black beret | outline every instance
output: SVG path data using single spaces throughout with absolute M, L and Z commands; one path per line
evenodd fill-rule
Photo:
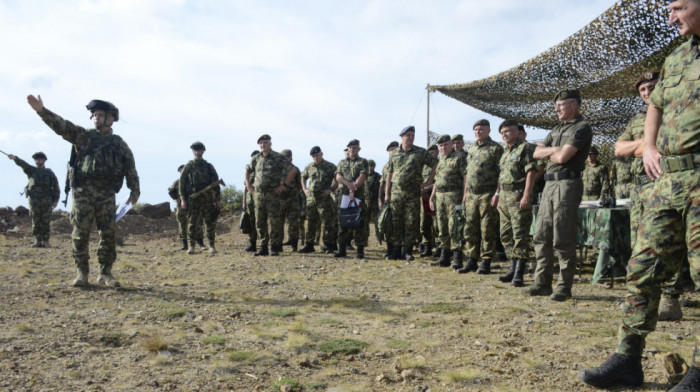
M 399 147 L 399 143 L 395 141 L 393 141 L 387 145 L 387 151 L 391 149 L 392 148 L 397 148 Z
M 193 150 L 206 150 L 206 149 L 203 143 L 199 141 L 196 141 L 189 147 Z
M 463 141 L 464 139 L 462 134 L 456 134 L 450 139 L 453 141 Z
M 510 119 L 506 119 L 500 124 L 498 129 L 500 133 L 500 131 L 502 128 L 512 126 L 517 126 L 519 125 L 517 121 Z
M 321 148 L 318 146 L 313 146 L 310 151 L 310 155 L 314 155 L 322 152 Z
M 280 151 L 280 154 L 286 157 L 291 157 L 293 155 L 291 150 L 287 149 L 284 149 Z
M 591 146 L 589 151 L 588 155 L 594 155 L 592 154 L 599 155 L 599 151 L 597 147 L 595 146 Z
M 32 155 L 33 160 L 34 159 L 43 158 L 45 160 L 47 160 L 47 156 L 42 152 L 37 152 Z
M 368 159 L 368 166 L 376 167 L 376 165 L 375 161 L 370 159 L 369 161 Z
M 445 134 L 443 134 L 436 140 L 436 144 L 441 144 L 452 140 L 449 135 Z
M 261 152 L 258 150 L 254 150 L 251 154 L 250 156 L 253 157 Z
M 641 75 L 640 75 L 635 84 L 635 89 L 638 90 L 640 85 L 654 80 L 658 80 L 660 74 L 660 70 L 652 70 L 646 72 Z
M 180 165 L 177 169 L 178 173 L 179 172 L 183 169 L 185 165 Z
M 347 147 L 354 146 L 359 146 L 360 144 L 359 140 L 355 139 L 354 139 L 349 142 L 348 141 Z
M 258 138 L 257 143 L 260 143 L 260 141 L 269 140 L 267 141 L 271 140 L 271 138 L 268 134 L 264 134 Z
M 430 151 L 438 150 L 438 148 L 436 144 L 432 144 L 432 146 L 431 144 L 427 150 Z
M 580 102 L 581 101 L 581 97 L 580 92 L 578 89 L 564 89 L 557 93 L 557 94 L 554 99 L 555 102 L 558 101 L 570 99 L 575 99 Z
M 520 124 L 518 124 L 518 130 L 524 132 L 526 132 L 524 125 Z
M 109 113 L 110 111 L 114 117 L 114 121 L 119 121 L 119 111 L 117 107 L 111 103 L 107 101 L 99 100 L 95 99 L 90 101 L 85 107 L 92 113 L 97 110 L 102 110 Z
M 401 132 L 400 131 L 399 136 L 403 136 L 405 133 L 410 132 L 414 132 L 415 134 L 415 127 L 413 126 L 408 126 L 404 128 L 403 128 Z

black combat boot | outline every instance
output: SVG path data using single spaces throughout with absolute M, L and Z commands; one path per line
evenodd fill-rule
M 202 249 L 206 249 L 206 246 L 204 244 L 203 239 L 199 239 L 198 241 L 197 239 L 197 242 L 200 248 Z
M 327 254 L 334 254 L 338 249 L 338 248 L 335 243 L 331 245 L 327 245 L 327 248 L 325 252 Z
M 422 258 L 424 251 L 425 253 L 425 245 L 422 243 L 420 243 L 419 246 L 419 256 L 420 254 Z
M 391 254 L 386 258 L 389 260 L 397 260 L 400 258 L 401 254 L 401 246 L 395 245 L 393 245 Z
M 431 244 L 426 244 L 428 245 L 423 245 L 423 249 L 420 253 L 420 256 L 423 257 L 427 257 L 432 255 L 433 253 L 433 245 Z
M 365 258 L 364 250 L 364 246 L 357 245 L 357 252 L 356 257 L 357 259 L 361 259 Z
M 522 260 L 518 259 L 517 261 L 516 259 L 516 264 L 513 278 L 512 279 L 511 284 L 515 287 L 522 287 L 524 284 L 524 278 L 523 278 L 525 270 L 525 265 L 526 263 Z
M 402 250 L 402 252 L 406 261 L 413 261 L 414 259 L 414 257 L 412 253 L 413 249 L 413 247 L 411 246 L 404 246 Z
M 254 256 L 267 256 L 270 254 L 267 245 L 261 245 L 260 250 L 253 253 Z
M 641 361 L 641 356 L 634 356 L 615 353 L 599 367 L 595 368 L 581 370 L 577 376 L 586 383 L 598 388 L 606 388 L 615 385 L 631 387 L 637 387 L 643 385 L 644 377 Z
M 452 256 L 451 266 L 454 270 L 458 270 L 463 268 L 464 267 L 463 262 L 463 255 L 462 250 L 458 249 L 455 251 L 453 251 Z
M 290 239 L 289 239 L 285 242 L 281 244 L 284 245 L 292 245 L 292 241 L 294 240 Z
M 333 256 L 336 258 L 342 258 L 347 256 L 346 246 L 344 245 L 340 245 L 338 250 Z
M 186 239 L 183 239 L 182 242 L 182 248 L 181 246 L 180 250 L 188 250 L 188 243 Z
M 572 298 L 572 295 L 571 288 L 561 287 L 557 287 L 553 294 L 550 295 L 550 299 L 555 301 L 562 302 Z
M 668 392 L 695 392 L 700 391 L 700 368 L 696 366 L 691 366 L 687 372 L 682 380 L 673 388 Z
M 540 286 L 536 284 L 532 283 L 534 284 L 526 291 L 528 292 L 530 296 L 550 296 L 553 292 L 551 285 L 549 286 Z
M 271 245 L 269 255 L 272 256 L 279 256 L 279 255 L 282 250 L 282 245 Z
M 510 260 L 510 265 L 509 270 L 506 274 L 498 277 L 499 282 L 511 282 L 515 274 L 515 270 L 517 261 L 513 259 Z
M 387 242 L 387 246 L 385 251 L 383 255 L 384 258 L 388 258 L 392 255 L 393 249 L 393 247 L 391 243 L 389 242 Z
M 256 241 L 252 241 L 251 239 L 249 246 L 243 250 L 247 251 L 245 252 L 256 252 L 257 250 Z
M 463 274 L 475 271 L 478 269 L 476 260 L 471 258 L 467 258 L 465 265 L 461 268 L 457 270 L 458 273 Z
M 490 274 L 491 270 L 490 265 L 491 267 L 491 260 L 489 259 L 482 259 L 478 269 L 476 270 L 477 274 Z
M 290 242 L 291 251 L 293 252 L 297 252 L 298 244 L 298 239 L 288 241 Z
M 311 253 L 315 252 L 314 245 L 314 243 L 312 242 L 306 242 L 305 246 L 301 249 L 300 248 L 299 253 Z

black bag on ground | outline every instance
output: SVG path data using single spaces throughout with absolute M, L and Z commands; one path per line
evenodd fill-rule
M 346 208 L 341 208 L 341 214 L 340 227 L 344 229 L 357 229 L 362 227 L 363 222 L 362 217 L 362 213 L 361 209 L 354 200 L 351 200 Z
M 239 226 L 240 232 L 243 234 L 250 234 L 253 230 L 248 212 L 244 211 L 241 215 Z

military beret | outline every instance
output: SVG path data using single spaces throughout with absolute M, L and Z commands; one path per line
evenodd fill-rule
M 264 134 L 258 138 L 257 143 L 260 143 L 260 141 L 271 140 L 271 138 L 268 134 Z
M 193 150 L 206 150 L 206 149 L 203 143 L 199 141 L 196 141 L 189 147 Z
M 34 159 L 36 159 L 43 158 L 45 160 L 47 160 L 47 156 L 42 152 L 37 152 L 32 155 L 33 160 Z
M 597 147 L 595 146 L 591 146 L 589 151 L 588 155 L 599 155 L 599 151 Z
M 313 146 L 310 151 L 310 155 L 314 155 L 322 152 L 321 148 L 318 146 Z
M 113 114 L 115 122 L 119 120 L 119 111 L 117 107 L 111 103 L 107 101 L 100 100 L 94 99 L 89 102 L 85 107 L 92 113 L 97 110 L 102 110 L 109 113 L 110 112 Z
M 415 127 L 413 126 L 408 126 L 404 128 L 403 128 L 401 132 L 400 131 L 399 136 L 402 136 L 408 132 L 414 132 L 415 134 Z
M 360 144 L 359 140 L 355 139 L 352 139 L 349 143 L 348 141 L 347 147 L 354 146 L 359 146 Z
M 178 173 L 179 172 L 186 166 L 184 165 L 180 165 L 177 169 Z
M 527 133 L 526 132 L 524 125 L 520 124 L 518 124 L 518 130 L 522 132 L 523 132 Z
M 394 141 L 393 141 L 387 145 L 387 151 L 393 148 L 398 148 L 399 144 L 398 142 Z
M 660 72 L 659 70 L 652 70 L 646 72 L 641 75 L 640 75 L 635 84 L 635 89 L 639 89 L 640 85 L 654 80 L 658 80 Z
M 445 134 L 443 134 L 436 140 L 436 144 L 441 144 L 446 142 L 451 141 L 451 139 L 449 135 Z
M 284 149 L 280 151 L 280 154 L 286 157 L 291 157 L 293 155 L 291 150 L 287 149 Z
M 500 124 L 498 129 L 499 131 L 500 132 L 502 128 L 507 127 L 514 126 L 518 126 L 518 122 L 514 120 L 510 119 L 506 119 Z
M 438 150 L 438 148 L 436 144 L 433 144 L 429 146 L 427 150 L 430 151 L 434 151 Z
M 347 146 L 346 149 L 345 147 L 343 151 L 345 152 L 349 151 L 348 150 Z
M 253 157 L 261 152 L 258 150 L 254 150 L 251 154 L 250 156 Z
M 490 123 L 489 121 L 485 119 L 481 119 L 481 120 L 476 121 L 473 126 L 473 129 L 477 127 L 478 126 L 485 126 L 490 127 Z
M 450 139 L 453 141 L 463 141 L 464 139 L 462 134 L 456 134 Z
M 578 89 L 566 89 L 559 91 L 554 98 L 554 102 L 558 101 L 570 99 L 575 99 L 580 102 L 581 101 L 581 97 L 580 92 Z
M 368 166 L 375 167 L 376 167 L 376 164 L 374 160 L 368 160 Z

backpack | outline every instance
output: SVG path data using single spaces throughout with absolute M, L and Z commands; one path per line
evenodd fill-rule
M 390 242 L 389 241 L 393 233 L 393 217 L 391 209 L 389 203 L 387 203 L 382 206 L 381 212 L 380 210 L 377 223 L 377 236 L 380 241 Z

